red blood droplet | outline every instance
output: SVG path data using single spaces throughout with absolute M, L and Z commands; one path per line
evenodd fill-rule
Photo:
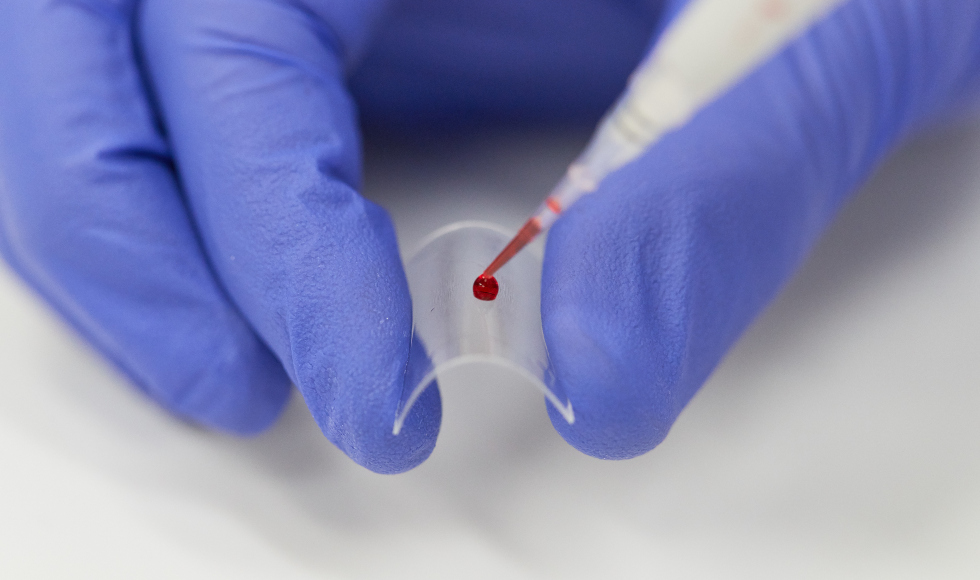
M 499 286 L 497 281 L 494 276 L 480 275 L 475 281 L 473 285 L 473 294 L 477 299 L 485 301 L 492 301 L 498 296 Z

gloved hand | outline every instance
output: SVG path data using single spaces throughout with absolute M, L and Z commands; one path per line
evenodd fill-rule
M 438 392 L 431 388 L 416 405 L 398 438 L 389 433 L 408 353 L 410 309 L 390 223 L 382 210 L 357 196 L 359 156 L 353 106 L 343 80 L 364 55 L 385 3 L 258 0 L 16 0 L 0 5 L 0 242 L 6 260 L 146 392 L 176 413 L 208 426 L 240 433 L 256 432 L 273 421 L 295 381 L 327 437 L 358 462 L 376 471 L 399 472 L 424 460 L 434 446 L 440 415 Z M 543 296 L 544 327 L 558 374 L 576 409 L 573 426 L 552 414 L 556 427 L 577 448 L 600 457 L 629 457 L 652 448 L 727 348 L 790 273 L 845 196 L 893 143 L 913 127 L 974 94 L 979 9 L 965 2 L 856 0 L 674 135 L 574 207 L 553 229 L 547 250 Z M 372 52 L 351 82 L 368 117 L 409 124 L 477 117 L 518 119 L 591 115 L 611 102 L 654 28 L 659 6 L 597 2 L 445 2 L 408 2 L 376 32 Z
M 664 438 L 671 424 L 740 334 L 787 280 L 843 203 L 893 147 L 914 130 L 975 102 L 980 88 L 980 2 L 969 0 L 852 0 L 834 14 L 630 166 L 609 177 L 595 194 L 582 199 L 553 227 L 547 244 L 543 283 L 543 326 L 559 377 L 576 411 L 576 423 L 568 426 L 552 409 L 552 422 L 569 443 L 588 454 L 606 458 L 627 458 L 649 451 Z
M 359 463 L 379 472 L 399 472 L 420 463 L 433 449 L 440 419 L 439 396 L 434 390 L 423 398 L 397 438 L 391 432 L 410 343 L 411 309 L 392 225 L 383 210 L 357 195 L 360 157 L 353 105 L 344 87 L 345 68 L 357 61 L 382 1 L 290 2 L 267 0 L 5 0 L 0 3 L 0 225 L 3 253 L 12 266 L 147 394 L 178 415 L 212 428 L 244 434 L 260 431 L 276 419 L 295 381 L 326 436 Z

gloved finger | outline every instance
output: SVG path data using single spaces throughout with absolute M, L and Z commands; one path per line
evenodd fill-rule
M 559 379 L 575 408 L 576 422 L 571 426 L 552 411 L 552 422 L 570 444 L 591 455 L 606 458 L 628 458 L 653 449 L 738 336 L 786 281 L 851 191 L 862 182 L 888 150 L 913 128 L 977 97 L 980 80 L 980 4 L 972 2 L 932 2 L 928 0 L 852 0 L 696 117 L 687 127 L 669 136 L 634 163 L 611 175 L 597 192 L 580 200 L 553 228 L 548 240 L 543 285 L 543 325 Z
M 421 463 L 433 449 L 441 417 L 438 393 L 434 390 L 417 403 L 398 437 L 391 431 L 402 392 L 411 330 L 410 300 L 392 226 L 384 210 L 357 195 L 360 159 L 354 107 L 344 87 L 344 71 L 360 52 L 383 2 L 282 2 L 267 0 L 146 0 L 140 16 L 141 41 L 175 152 L 182 182 L 210 257 L 232 298 L 278 357 L 302 393 L 325 435 L 358 463 L 378 472 L 400 472 Z
M 241 433 L 256 432 L 272 422 L 288 397 L 289 383 L 280 365 L 224 296 L 204 258 L 174 181 L 167 145 L 155 127 L 133 55 L 130 28 L 132 2 L 106 0 L 86 2 L 0 2 L 0 243 L 5 257 L 27 281 L 150 396 L 178 414 L 210 427 Z

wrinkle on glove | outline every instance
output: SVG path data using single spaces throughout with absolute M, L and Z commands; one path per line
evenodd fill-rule
M 852 191 L 863 182 L 885 154 L 915 128 L 976 98 L 980 75 L 980 4 L 973 2 L 933 2 L 929 0 L 852 0 L 693 119 L 687 127 L 670 135 L 636 161 L 610 176 L 597 192 L 581 199 L 553 226 L 547 243 L 542 296 L 544 330 L 557 375 L 575 409 L 576 421 L 571 425 L 549 407 L 552 423 L 568 442 L 585 453 L 602 458 L 628 458 L 647 452 L 663 440 L 675 419 L 731 346 L 800 264 L 813 244 Z

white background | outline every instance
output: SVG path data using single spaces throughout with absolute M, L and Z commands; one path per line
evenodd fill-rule
M 443 381 L 444 421 L 438 447 L 428 463 L 403 476 L 377 476 L 353 464 L 323 438 L 297 396 L 274 429 L 250 441 L 204 432 L 156 410 L 4 268 L 0 278 L 0 578 L 980 578 L 980 169 L 980 122 L 931 134 L 900 151 L 850 205 L 791 285 L 744 337 L 656 450 L 630 462 L 603 462 L 572 451 L 550 428 L 542 399 L 532 388 L 487 368 L 460 370 Z M 391 210 L 405 250 L 438 226 L 460 219 L 485 219 L 516 228 L 583 143 L 583 135 L 514 133 L 368 148 L 366 192 Z

